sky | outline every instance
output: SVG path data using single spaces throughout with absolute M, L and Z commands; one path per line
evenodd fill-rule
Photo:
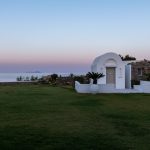
M 64 73 L 69 72 L 73 73 L 86 72 L 90 71 L 90 67 L 94 58 L 107 52 L 114 52 L 118 54 L 124 55 L 128 54 L 135 57 L 140 60 L 143 59 L 150 59 L 150 1 L 148 0 L 0 0 L 0 72 L 24 72 L 29 71 L 56 72 L 62 72 Z

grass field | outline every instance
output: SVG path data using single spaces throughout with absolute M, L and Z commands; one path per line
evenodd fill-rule
M 13 85 L 11 86 L 0 86 L 0 150 L 58 150 L 102 150 L 150 150 L 150 94 L 100 94 L 96 95 L 86 94 L 77 94 L 74 90 L 57 87 L 52 87 L 41 85 Z

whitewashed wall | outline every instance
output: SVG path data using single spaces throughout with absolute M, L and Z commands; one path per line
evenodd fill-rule
M 150 93 L 150 82 L 146 81 L 141 81 L 141 85 L 136 85 L 135 84 L 134 89 L 116 89 L 113 85 L 103 84 L 98 84 L 93 86 L 97 86 L 94 90 L 93 92 L 92 84 L 80 84 L 77 80 L 75 83 L 75 90 L 79 93 Z M 96 88 L 96 92 L 95 90 Z
M 150 81 L 140 81 L 140 85 L 134 85 L 134 89 L 135 89 L 143 93 L 150 93 Z
M 75 81 L 75 90 L 79 93 L 91 93 L 90 90 L 90 84 L 81 84 L 77 81 Z
M 131 87 L 131 65 L 126 65 L 125 68 L 125 88 L 130 89 Z

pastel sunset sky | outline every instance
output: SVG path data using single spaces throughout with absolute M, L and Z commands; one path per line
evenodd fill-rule
M 0 0 L 0 72 L 22 72 L 38 70 L 44 72 L 62 72 L 79 73 L 90 71 L 90 66 L 95 57 L 96 57 L 107 52 L 115 52 L 122 55 L 130 54 L 138 59 L 150 59 L 150 0 Z

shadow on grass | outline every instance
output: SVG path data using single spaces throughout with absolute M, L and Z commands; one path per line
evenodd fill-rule
M 1 135 L 0 136 L 0 146 L 1 150 L 13 150 L 11 149 L 18 150 L 34 150 L 38 149 L 45 150 L 49 150 L 47 149 L 54 150 L 52 149 L 58 150 L 62 149 L 69 150 L 80 150 L 78 149 L 87 150 L 92 150 L 90 149 L 98 150 L 102 149 L 102 150 L 106 149 L 107 150 L 124 150 L 128 149 L 119 138 L 111 137 L 109 135 L 105 135 L 95 134 L 96 135 L 90 134 L 81 134 L 74 136 L 76 135 L 71 135 L 64 132 L 65 133 L 51 133 L 45 130 L 40 128 L 20 127 L 10 127 L 8 126 L 0 130 Z
M 137 118 L 136 118 L 132 116 L 130 116 L 126 114 L 108 114 L 110 115 L 105 115 L 117 130 L 119 135 L 126 135 L 138 137 L 142 137 L 150 134 L 150 130 L 148 128 L 141 126 L 140 125 L 137 121 Z

